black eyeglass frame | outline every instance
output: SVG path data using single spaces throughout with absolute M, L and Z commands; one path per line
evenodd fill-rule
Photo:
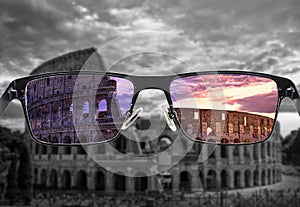
M 2 94 L 0 100 L 0 118 L 3 113 L 10 102 L 15 99 L 18 99 L 21 103 L 25 116 L 26 124 L 32 137 L 36 142 L 53 146 L 64 146 L 87 145 L 100 144 L 98 143 L 74 143 L 70 144 L 56 143 L 46 143 L 34 137 L 30 124 L 28 113 L 26 107 L 25 94 L 25 90 L 28 83 L 33 80 L 55 76 L 64 75 L 97 75 L 110 76 L 122 78 L 129 80 L 134 85 L 134 91 L 131 103 L 130 109 L 125 113 L 128 118 L 132 112 L 138 96 L 141 91 L 147 89 L 157 89 L 163 91 L 169 105 L 169 116 L 175 123 L 178 130 L 179 128 L 187 138 L 195 142 L 201 143 L 222 145 L 225 143 L 210 143 L 190 138 L 182 128 L 181 124 L 180 124 L 173 106 L 170 94 L 170 85 L 174 80 L 186 77 L 216 74 L 217 75 L 228 75 L 232 74 L 237 75 L 245 75 L 268 78 L 272 80 L 277 84 L 278 92 L 278 98 L 276 112 L 274 122 L 277 120 L 278 111 L 281 103 L 284 98 L 288 98 L 292 100 L 296 106 L 299 116 L 300 114 L 300 96 L 294 83 L 290 80 L 286 78 L 278 76 L 255 72 L 245 71 L 223 70 L 218 71 L 211 71 L 195 72 L 172 75 L 160 76 L 139 76 L 108 72 L 84 71 L 58 72 L 33 75 L 17 79 L 11 82 Z M 224 145 L 246 145 L 259 143 L 268 140 L 274 129 L 275 124 L 273 124 L 272 130 L 267 138 L 258 142 L 252 143 L 227 143 Z M 104 142 L 106 143 L 116 140 L 121 134 L 122 130 L 120 129 L 118 133 L 112 138 Z

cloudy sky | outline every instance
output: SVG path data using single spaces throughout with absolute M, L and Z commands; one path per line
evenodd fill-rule
M 179 36 L 191 42 L 201 48 L 216 68 L 235 68 L 245 70 L 263 72 L 286 77 L 292 79 L 300 89 L 300 0 L 294 0 L 199 0 L 165 0 L 161 1 L 139 0 L 120 1 L 114 0 L 97 1 L 87 0 L 83 1 L 55 0 L 48 1 L 44 0 L 0 0 L 0 29 L 1 33 L 0 44 L 0 91 L 13 79 L 27 75 L 36 67 L 43 62 L 56 56 L 72 51 L 89 47 L 98 47 L 122 35 L 131 35 L 137 32 L 148 31 L 164 32 Z M 181 49 L 181 42 L 173 41 L 172 46 L 163 39 L 155 39 L 156 44 L 173 51 L 175 47 Z M 293 126 L 287 125 L 285 131 L 298 126 L 296 115 L 288 114 L 284 120 L 293 120 Z M 112 47 L 109 53 L 128 53 L 128 46 Z M 11 117 L 18 118 L 21 111 L 12 109 Z M 11 122 L 7 118 L 2 120 L 2 124 L 11 126 Z M 110 66 L 110 59 L 104 59 Z M 152 59 L 156 61 L 155 55 L 151 55 Z M 183 48 L 181 52 L 187 54 Z M 12 123 L 16 127 L 16 120 Z

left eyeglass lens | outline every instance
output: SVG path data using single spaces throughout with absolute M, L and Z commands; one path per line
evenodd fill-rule
M 127 79 L 119 77 L 98 75 L 57 75 L 33 80 L 28 83 L 26 87 L 26 108 L 28 116 L 30 128 L 34 138 L 46 143 L 60 143 L 64 144 L 101 142 L 113 139 L 119 132 L 125 118 L 126 111 L 129 110 L 134 91 L 134 87 L 131 81 Z

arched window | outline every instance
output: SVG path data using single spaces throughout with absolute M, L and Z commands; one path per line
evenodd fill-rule
M 266 176 L 265 169 L 263 169 L 261 173 L 261 183 L 262 185 L 266 185 Z
M 258 157 L 259 149 L 257 144 L 255 144 L 253 148 L 253 157 L 255 160 L 259 158 Z
M 41 180 L 40 183 L 42 188 L 45 188 L 47 183 L 47 173 L 45 169 L 44 168 L 41 172 L 40 179 Z
M 261 146 L 261 157 L 264 158 L 266 157 L 265 144 L 266 143 L 262 143 Z
M 101 100 L 98 104 L 98 109 L 99 113 L 101 111 L 107 111 L 107 103 L 106 99 Z
M 250 170 L 246 170 L 245 173 L 244 178 L 245 182 L 245 186 L 248 187 L 252 186 L 251 185 L 251 171 Z
M 65 170 L 62 175 L 62 188 L 65 189 L 70 189 L 71 185 L 71 175 L 69 171 Z
M 207 189 L 216 189 L 217 187 L 217 176 L 216 171 L 212 170 L 210 170 L 207 175 L 206 180 Z
M 254 182 L 254 186 L 258 186 L 259 184 L 259 173 L 256 169 L 254 172 L 254 178 L 253 176 Z
M 241 186 L 241 175 L 240 171 L 235 171 L 234 176 L 234 184 L 235 188 L 240 188 Z
M 227 158 L 227 147 L 223 145 L 221 145 L 221 157 L 223 158 Z
M 73 112 L 73 104 L 74 103 L 70 104 L 69 108 L 70 112 Z
M 240 153 L 239 151 L 239 147 L 235 146 L 233 152 L 233 156 L 238 157 Z
M 63 139 L 63 143 L 67 144 L 71 143 L 71 138 L 69 136 L 65 136 Z M 65 146 L 64 149 L 64 154 L 71 154 L 71 147 L 69 146 Z
M 50 188 L 55 189 L 57 188 L 57 178 L 58 176 L 56 171 L 55 170 L 51 170 L 50 175 Z
M 35 154 L 39 154 L 39 146 L 41 146 L 37 143 L 35 143 Z
M 38 185 L 38 168 L 35 168 L 34 171 L 34 179 L 33 183 L 35 187 Z
M 221 188 L 227 188 L 228 187 L 228 183 L 229 183 L 227 179 L 228 179 L 228 178 L 226 170 L 222 170 L 221 173 Z
M 118 173 L 113 175 L 114 187 L 115 191 L 126 191 L 126 177 L 122 174 L 124 173 L 119 172 Z
M 105 179 L 106 181 L 105 174 L 101 171 L 97 171 L 95 177 L 95 190 L 104 191 L 105 191 Z
M 140 191 L 145 192 L 147 190 L 148 186 L 148 177 L 143 173 L 137 173 L 134 179 L 135 180 L 134 184 L 135 182 L 135 191 L 138 191 L 136 192 Z
M 191 190 L 191 175 L 188 171 L 184 171 L 180 173 L 180 177 L 179 190 L 182 191 L 190 192 Z
M 77 173 L 76 178 L 76 189 L 81 190 L 86 190 L 87 188 L 87 175 L 85 171 L 81 170 Z
M 58 154 L 58 147 L 56 146 L 51 146 L 51 154 Z M 58 139 L 55 137 L 51 137 L 50 140 L 51 143 L 59 143 Z

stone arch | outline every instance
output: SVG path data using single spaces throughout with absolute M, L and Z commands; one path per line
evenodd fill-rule
M 97 118 L 103 118 L 107 117 L 108 113 L 107 114 L 108 108 L 108 104 L 106 99 L 102 99 L 102 100 L 98 102 L 96 106 L 97 106 L 96 115 L 97 113 Z
M 265 145 L 265 143 L 261 143 L 261 157 L 263 160 L 266 156 Z
M 46 188 L 47 184 L 47 171 L 44 169 L 42 169 L 40 176 L 40 185 L 42 188 Z
M 265 169 L 262 169 L 261 176 L 261 185 L 266 185 L 266 176 Z
M 105 191 L 105 183 L 106 179 L 105 174 L 101 171 L 100 170 L 96 172 L 95 179 L 95 190 L 101 191 Z
M 140 173 L 142 172 L 138 173 L 137 173 L 135 178 L 134 179 L 135 187 L 135 191 L 143 191 L 143 192 L 147 190 L 148 186 L 148 178 L 145 173 Z
M 228 187 L 229 181 L 229 177 L 226 170 L 222 170 L 221 173 L 221 188 L 224 189 L 228 188 L 229 186 Z
M 221 141 L 221 143 L 229 143 L 229 140 L 226 138 L 222 138 Z
M 245 187 L 251 187 L 251 171 L 250 170 L 246 170 L 244 175 L 245 183 Z
M 62 142 L 65 144 L 70 144 L 71 142 L 71 137 L 69 136 L 64 136 Z M 64 154 L 71 154 L 71 147 L 69 146 L 65 146 L 64 149 Z
M 38 168 L 35 168 L 34 171 L 33 175 L 34 177 L 33 182 L 34 186 L 37 186 L 38 184 Z
M 191 191 L 191 182 L 192 178 L 191 174 L 187 171 L 182 171 L 179 176 L 179 189 L 180 191 L 189 192 Z
M 236 138 L 234 139 L 234 143 L 240 143 L 240 139 Z
M 239 151 L 239 147 L 238 146 L 234 146 L 233 153 L 234 158 L 235 157 L 239 157 L 240 152 Z
M 280 182 L 282 177 L 280 176 L 282 176 L 281 171 L 280 169 L 277 169 L 277 182 Z
M 87 175 L 85 171 L 83 170 L 81 170 L 77 172 L 76 177 L 76 189 L 81 190 L 86 190 L 87 188 Z
M 248 146 L 244 146 L 244 151 L 243 155 L 245 158 L 249 158 L 250 156 L 249 147 Z
M 42 150 L 41 148 L 41 154 L 47 154 L 47 149 L 48 149 L 47 145 L 43 145 L 45 144 L 41 145 Z M 46 137 L 44 137 L 40 140 L 43 142 L 47 143 L 48 141 Z
M 71 137 L 69 136 L 64 136 L 62 141 L 63 141 L 64 144 L 68 144 L 71 143 Z
M 253 156 L 254 160 L 257 160 L 258 159 L 259 145 L 258 144 L 254 144 L 253 151 Z
M 223 158 L 227 158 L 228 156 L 228 149 L 227 151 L 228 147 L 224 145 L 221 145 L 221 157 Z
M 271 156 L 271 142 L 269 142 L 271 141 L 267 142 L 267 155 L 270 156 Z
M 240 147 L 236 146 L 234 146 L 233 152 L 233 156 L 234 162 L 235 164 L 239 164 L 240 162 Z
M 259 174 L 258 170 L 255 170 L 254 173 L 254 177 L 253 175 L 254 181 L 254 186 L 259 186 Z
M 124 173 L 120 172 L 117 173 L 113 175 L 114 190 L 117 191 L 126 191 L 126 176 L 125 178 Z
M 199 177 L 201 185 L 204 189 L 205 186 L 205 181 L 203 172 L 200 170 L 199 173 Z
M 269 186 L 271 183 L 271 169 L 267 169 L 267 179 Z
M 68 170 L 64 170 L 62 174 L 62 188 L 67 190 L 71 188 L 71 175 L 69 171 Z
M 217 187 L 217 174 L 215 170 L 209 170 L 207 174 L 206 181 L 206 185 L 207 189 L 211 190 L 212 189 L 217 189 L 218 185 Z
M 240 188 L 241 186 L 241 172 L 238 170 L 234 172 L 234 187 L 236 188 Z
M 273 177 L 272 183 L 276 183 L 277 182 L 276 179 L 276 172 L 275 168 L 273 168 L 272 179 Z
M 38 155 L 39 154 L 40 146 L 39 148 L 40 144 L 36 143 L 34 144 L 35 148 L 35 154 Z
M 57 180 L 58 178 L 57 171 L 53 169 L 53 170 L 50 171 L 50 186 L 48 186 L 52 189 L 56 189 L 57 187 Z
M 58 147 L 56 146 L 51 146 L 51 154 L 58 154 Z M 50 140 L 51 143 L 59 143 L 58 138 L 56 137 L 51 137 Z

